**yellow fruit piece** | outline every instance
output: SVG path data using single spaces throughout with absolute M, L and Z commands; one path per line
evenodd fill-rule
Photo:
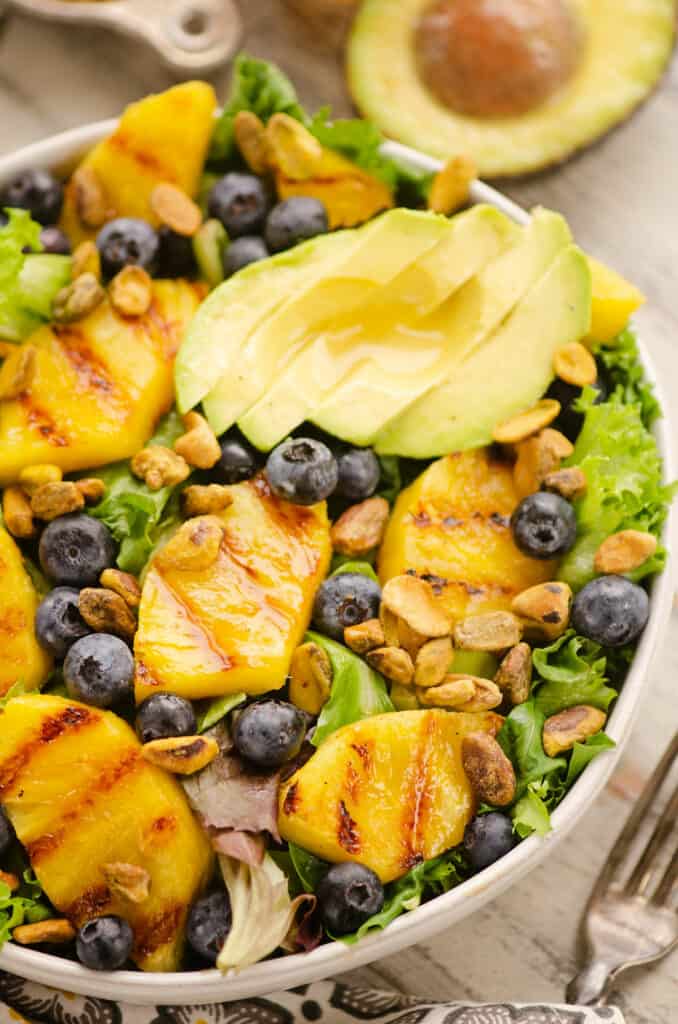
M 188 908 L 207 882 L 212 864 L 210 844 L 194 818 L 179 784 L 168 774 L 148 763 L 142 756 L 140 743 L 128 725 L 114 714 L 56 696 L 30 695 L 11 699 L 0 719 L 0 798 L 29 857 L 34 870 L 52 904 L 77 927 L 95 915 L 118 914 L 128 920 L 134 932 L 135 944 L 132 958 L 143 971 L 170 971 L 178 969 L 184 944 L 185 924 Z M 114 862 L 136 865 L 151 876 L 148 899 L 135 903 L 108 888 L 104 868 Z
M 52 665 L 51 660 L 36 641 L 34 629 L 34 620 L 39 599 L 30 577 L 25 568 L 20 550 L 6 530 L 0 527 L 0 646 L 2 653 L 0 659 L 0 696 L 4 695 L 16 683 L 21 681 L 27 690 L 36 689 L 46 680 Z
M 595 345 L 611 341 L 626 327 L 632 314 L 646 301 L 645 296 L 633 285 L 616 272 L 588 255 L 592 284 L 592 315 L 591 328 L 587 340 L 590 344 Z
M 325 205 L 328 215 L 330 229 L 357 226 L 371 219 L 377 212 L 394 207 L 394 196 L 387 185 L 342 156 L 328 149 L 323 149 L 322 154 L 307 173 L 298 180 L 288 177 L 278 168 L 275 174 L 277 191 L 281 200 L 298 195 L 315 197 Z
M 279 798 L 279 827 L 282 837 L 331 862 L 356 861 L 373 869 L 384 883 L 403 875 L 422 860 L 430 859 L 461 842 L 465 827 L 475 811 L 475 801 L 461 762 L 461 741 L 470 732 L 496 732 L 504 720 L 493 712 L 471 714 L 432 710 L 384 713 L 346 726 L 329 737 L 308 762 L 281 787 Z
M 193 81 L 178 85 L 162 93 L 151 95 L 127 108 L 113 134 L 98 144 L 84 159 L 81 165 L 94 172 L 114 216 L 142 218 L 157 226 L 158 220 L 151 206 L 150 199 L 155 186 L 161 183 L 174 184 L 192 198 L 198 193 L 199 182 L 213 129 L 213 115 L 216 108 L 216 98 L 213 88 L 205 82 Z M 97 234 L 97 229 L 89 229 L 83 226 L 77 213 L 75 189 L 72 182 L 67 185 L 61 223 L 74 245 Z
M 231 488 L 233 503 L 218 516 L 225 530 L 216 560 L 204 569 L 184 569 L 172 565 L 160 549 L 144 580 L 135 645 L 137 702 L 161 689 L 194 699 L 240 692 L 255 694 L 279 688 L 285 683 L 293 653 L 307 627 L 316 590 L 327 572 L 331 551 L 329 524 L 324 503 L 309 507 L 294 506 L 273 496 L 263 476 Z
M 140 450 L 153 432 L 159 419 L 173 403 L 173 360 L 186 327 L 204 295 L 203 286 L 180 280 L 153 282 L 153 299 L 147 314 L 132 320 L 117 314 L 107 300 L 85 319 L 68 325 L 44 326 L 29 341 L 36 351 L 35 371 L 29 387 L 16 399 L 0 401 L 0 485 L 16 480 L 25 467 L 42 463 L 56 464 L 65 472 L 89 468 L 130 457 Z M 2 372 L 12 372 L 11 362 L 20 357 L 20 347 L 4 363 Z
M 398 496 L 379 554 L 378 569 L 382 585 L 390 578 L 412 570 L 431 579 L 434 592 L 448 614 L 454 619 L 484 611 L 510 608 L 512 598 L 527 587 L 554 578 L 554 562 L 542 562 L 524 556 L 514 544 L 510 527 L 510 516 L 518 502 L 510 464 L 492 458 L 488 449 L 480 448 L 446 456 L 435 462 L 408 488 Z

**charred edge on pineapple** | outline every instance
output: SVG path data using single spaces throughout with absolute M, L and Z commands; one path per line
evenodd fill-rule
M 6 797 L 16 783 L 22 772 L 42 746 L 52 742 L 65 733 L 73 733 L 88 725 L 96 725 L 100 720 L 101 715 L 84 708 L 69 706 L 55 715 L 45 719 L 42 723 L 38 733 L 24 743 L 10 758 L 0 765 L 0 796 Z
M 338 811 L 338 821 L 337 836 L 339 844 L 349 853 L 354 854 L 358 854 L 361 849 L 361 841 L 356 822 L 352 817 L 346 806 L 344 801 L 340 799 Z
M 317 514 L 312 507 L 301 506 L 282 501 L 274 496 L 264 475 L 259 475 L 249 483 L 255 490 L 259 498 L 265 503 L 267 512 L 271 519 L 283 529 L 288 536 L 297 538 L 303 542 L 303 550 L 306 566 L 306 574 L 312 576 L 316 571 L 321 556 L 306 550 L 306 542 L 308 532 L 314 530 L 317 520 Z
M 433 750 L 433 737 L 436 730 L 436 720 L 430 715 L 426 720 L 425 730 L 412 763 L 410 793 L 404 803 L 404 813 L 401 830 L 402 841 L 405 848 L 401 862 L 403 868 L 406 872 L 422 861 L 421 849 L 427 826 L 427 819 L 430 808 L 429 792 L 430 760 Z
M 142 924 L 137 924 L 135 930 L 135 937 L 134 956 L 139 959 L 148 957 L 158 949 L 174 940 L 188 911 L 188 905 L 184 903 L 174 903 L 151 917 L 144 919 Z
M 227 654 L 222 648 L 218 646 L 214 637 L 201 621 L 199 614 L 186 598 L 178 593 L 163 573 L 158 563 L 154 567 L 158 585 L 165 589 L 167 595 L 180 610 L 182 618 L 190 624 L 194 633 L 196 646 L 200 646 L 210 651 L 219 658 L 223 669 L 228 670 L 233 669 L 236 663 L 232 655 Z M 141 679 L 144 685 L 159 685 L 170 686 L 169 681 L 164 682 L 155 678 L 147 678 L 147 670 L 142 662 L 137 662 L 136 677 Z
M 73 834 L 73 827 L 83 814 L 96 806 L 99 798 L 110 793 L 120 781 L 127 778 L 141 767 L 143 763 L 139 753 L 135 748 L 125 752 L 115 765 L 107 767 L 98 778 L 92 780 L 86 795 L 82 795 L 77 807 L 61 816 L 59 829 L 41 836 L 26 844 L 26 851 L 33 866 L 37 865 L 56 852 L 69 835 Z
M 164 842 L 169 839 L 170 835 L 175 832 L 178 824 L 176 817 L 173 815 L 162 815 L 154 820 L 146 830 L 141 842 L 142 849 L 146 850 L 151 846 L 159 847 Z
M 28 426 L 35 430 L 42 438 L 55 447 L 67 447 L 71 443 L 66 436 L 58 432 L 56 423 L 47 412 L 36 404 L 30 394 L 23 394 L 19 400 L 26 411 Z
M 285 795 L 283 803 L 283 811 L 285 815 L 292 815 L 298 810 L 300 799 L 298 791 L 298 785 L 295 781 L 289 787 Z
M 112 901 L 112 895 L 107 885 L 101 884 L 84 890 L 73 902 L 62 908 L 66 916 L 78 925 L 82 924 L 94 917 L 99 916 L 109 907 Z
M 366 773 L 370 771 L 372 762 L 371 752 L 370 747 L 366 744 L 356 743 L 351 745 L 352 749 L 356 752 L 362 763 Z
M 77 376 L 79 385 L 87 392 L 93 391 L 111 395 L 119 388 L 108 368 L 101 360 L 96 357 L 87 343 L 87 336 L 80 330 L 72 325 L 67 327 L 57 327 L 53 329 L 57 342 L 65 357 L 70 364 Z

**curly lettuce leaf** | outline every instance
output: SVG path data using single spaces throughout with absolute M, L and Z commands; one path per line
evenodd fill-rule
M 242 54 L 235 60 L 229 97 L 215 128 L 209 156 L 209 163 L 222 165 L 235 157 L 234 121 L 236 114 L 243 110 L 252 111 L 264 122 L 277 113 L 284 113 L 303 123 L 322 145 L 337 152 L 372 174 L 413 203 L 426 197 L 432 175 L 418 170 L 400 161 L 383 155 L 380 148 L 384 140 L 377 127 L 372 123 L 363 119 L 331 119 L 329 107 L 323 108 L 312 117 L 308 116 L 300 104 L 294 87 L 285 74 L 275 65 Z
M 342 726 L 379 714 L 396 711 L 389 697 L 384 679 L 364 661 L 346 647 L 320 634 L 308 631 L 306 639 L 317 644 L 328 654 L 333 672 L 333 678 L 330 697 L 322 709 L 311 741 L 317 748 L 330 735 Z
M 577 591 L 595 577 L 594 556 L 601 542 L 610 535 L 622 529 L 632 528 L 660 535 L 675 488 L 662 483 L 662 463 L 655 440 L 643 421 L 643 409 L 640 402 L 624 404 L 624 395 L 616 392 L 609 401 L 595 406 L 593 389 L 586 389 L 579 405 L 585 413 L 584 424 L 568 464 L 580 466 L 585 473 L 588 485 L 585 495 L 576 503 L 577 525 L 577 542 L 561 563 L 559 577 Z M 656 554 L 631 575 L 635 582 L 662 569 L 666 553 L 660 544 Z
M 534 686 L 534 703 L 545 718 L 578 704 L 587 704 L 606 711 L 617 695 L 617 691 L 606 685 L 606 657 L 601 655 L 601 647 L 592 641 L 576 635 L 570 630 L 551 645 L 533 650 L 533 664 L 538 677 Z
M 0 338 L 12 342 L 20 342 L 50 317 L 52 301 L 55 295 L 70 280 L 71 264 L 70 257 L 51 254 L 41 255 L 40 225 L 32 219 L 27 211 L 18 209 L 6 209 L 8 222 L 0 228 Z
M 550 811 L 545 797 L 550 787 L 547 779 L 536 783 L 530 783 L 525 793 L 516 803 L 512 809 L 511 814 L 515 833 L 521 838 L 526 838 L 534 833 L 542 837 L 551 831 Z
M 497 736 L 497 740 L 512 763 L 516 774 L 517 787 L 516 791 L 518 799 L 524 795 L 531 783 L 541 782 L 549 774 L 566 769 L 567 763 L 564 757 L 552 758 L 545 754 L 541 735 L 546 717 L 533 698 L 525 703 L 515 706 L 507 717 Z
M 19 889 L 13 894 L 6 882 L 0 880 L 0 948 L 10 939 L 14 928 L 26 923 L 35 923 L 52 917 L 53 913 L 43 896 L 42 888 L 31 868 L 26 868 L 20 875 L 22 880 Z
M 639 404 L 642 421 L 648 429 L 661 415 L 661 410 L 652 385 L 646 378 L 643 366 L 640 359 L 636 337 L 632 330 L 627 328 L 619 334 L 609 346 L 600 346 L 595 355 L 605 368 L 607 378 L 615 397 L 624 404 Z
M 90 510 L 90 514 L 104 522 L 109 528 L 120 547 L 117 563 L 121 569 L 136 574 L 142 570 L 162 533 L 179 522 L 177 503 L 169 501 L 177 488 L 164 487 L 156 491 L 150 490 L 143 481 L 133 475 L 129 462 L 124 461 L 107 466 L 98 474 L 106 486 L 106 492 L 101 502 Z M 183 432 L 180 416 L 173 410 L 161 422 L 155 434 L 149 443 L 171 447 L 174 442 Z
M 587 738 L 584 742 L 575 743 L 571 753 L 565 783 L 568 789 L 576 780 L 590 762 L 601 753 L 615 747 L 615 742 L 603 731 Z
M 468 877 L 469 873 L 463 854 L 459 849 L 455 848 L 435 858 L 417 865 L 401 878 L 387 885 L 384 894 L 384 905 L 381 911 L 367 920 L 355 933 L 337 937 L 347 944 L 353 944 L 369 933 L 382 930 L 404 912 L 416 909 L 426 897 L 433 897 L 448 891 Z

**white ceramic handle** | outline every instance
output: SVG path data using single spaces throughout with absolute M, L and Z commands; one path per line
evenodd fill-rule
M 143 0 L 107 0 L 103 2 L 82 2 L 74 3 L 69 0 L 9 0 L 11 6 L 46 19 L 104 25 L 150 43 L 170 67 L 183 74 L 204 72 L 225 62 L 236 50 L 242 32 L 242 23 L 234 0 Z

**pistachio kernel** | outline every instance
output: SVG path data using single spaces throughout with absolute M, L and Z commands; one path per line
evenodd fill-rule
M 535 406 L 497 425 L 494 429 L 492 436 L 494 441 L 501 444 L 515 444 L 535 434 L 555 420 L 561 410 L 560 402 L 553 399 L 541 399 Z
M 100 254 L 98 248 L 94 242 L 90 240 L 86 240 L 76 247 L 72 256 L 71 275 L 72 281 L 86 273 L 93 274 L 97 280 L 101 280 L 102 275 Z
M 108 287 L 108 291 L 111 303 L 116 312 L 125 317 L 137 318 L 147 314 L 153 300 L 152 281 L 145 268 L 134 265 L 129 265 L 122 268 L 111 281 Z
M 459 210 L 469 202 L 471 185 L 477 175 L 477 167 L 472 157 L 465 155 L 450 158 L 439 172 L 434 176 L 429 193 L 427 206 L 430 210 L 447 216 Z
M 548 756 L 554 757 L 563 752 L 572 749 L 575 743 L 582 742 L 602 729 L 606 720 L 606 714 L 601 709 L 586 705 L 576 705 L 546 719 L 542 734 L 544 750 Z
M 412 684 L 414 677 L 414 666 L 410 655 L 400 647 L 381 647 L 368 652 L 366 658 L 369 664 L 384 677 L 398 684 L 406 686 Z
M 420 702 L 424 705 L 437 707 L 457 709 L 473 698 L 475 693 L 475 685 L 473 679 L 469 677 L 459 676 L 454 679 L 447 678 L 444 682 L 434 687 L 423 689 L 417 691 Z
M 19 539 L 28 539 L 35 535 L 35 525 L 31 505 L 26 493 L 18 486 L 9 486 L 4 489 L 2 500 L 2 509 L 4 524 L 9 532 L 13 536 Z
M 268 171 L 270 164 L 270 154 L 265 125 L 257 115 L 251 111 L 243 110 L 236 114 L 233 123 L 233 131 L 236 144 L 244 160 L 252 172 L 258 175 L 263 175 Z
M 145 902 L 150 894 L 151 877 L 148 871 L 139 865 L 122 862 L 112 862 L 102 865 L 102 873 L 109 888 L 114 895 L 121 896 L 133 903 L 138 904 Z
M 540 487 L 546 491 L 557 494 L 571 502 L 578 500 L 587 492 L 587 481 L 583 470 L 578 467 L 565 467 L 546 474 Z
M 628 529 L 613 534 L 603 541 L 596 552 L 594 559 L 594 567 L 596 572 L 602 574 L 615 574 L 622 575 L 638 568 L 657 552 L 658 542 L 655 536 L 647 532 Z
M 221 449 L 218 441 L 214 433 L 204 417 L 195 412 L 189 412 L 183 418 L 183 422 L 186 432 L 174 443 L 174 450 L 179 455 L 191 466 L 201 469 L 208 469 L 213 467 L 221 456 Z
M 64 944 L 72 941 L 76 934 L 75 930 L 68 920 L 53 918 L 30 924 L 24 925 L 14 928 L 12 935 L 13 940 L 22 945 L 33 945 L 46 943 L 51 944 Z
M 60 482 L 63 478 L 63 474 L 62 470 L 59 466 L 52 464 L 38 464 L 23 468 L 19 475 L 19 483 L 25 492 L 31 497 L 43 484 Z
M 197 516 L 185 522 L 161 550 L 157 557 L 165 567 L 187 572 L 200 571 L 211 567 L 217 560 L 224 532 L 224 528 L 220 519 L 213 515 Z
M 151 741 L 142 745 L 142 754 L 150 763 L 173 773 L 184 775 L 192 774 L 207 766 L 219 753 L 219 747 L 217 742 L 214 738 L 203 735 L 165 738 Z
M 37 350 L 34 345 L 27 343 L 15 350 L 15 355 L 7 359 L 0 371 L 0 400 L 12 400 L 18 398 L 29 389 L 35 375 L 37 359 Z
M 595 360 L 590 351 L 579 342 L 573 342 L 556 351 L 553 363 L 555 373 L 559 378 L 572 385 L 580 388 L 591 385 L 597 380 L 597 368 Z
M 466 617 L 458 621 L 454 628 L 454 644 L 458 649 L 489 652 L 497 652 L 516 645 L 522 638 L 522 626 L 516 615 L 505 611 L 493 611 Z
M 406 623 L 411 629 L 425 637 L 431 638 L 449 635 L 451 630 L 450 620 L 436 599 L 431 585 L 419 577 L 409 574 L 403 574 L 391 578 L 384 585 L 382 592 L 382 607 Z
M 83 225 L 90 228 L 99 228 L 114 215 L 109 206 L 104 188 L 96 172 L 90 166 L 82 165 L 74 171 L 71 180 L 71 184 L 74 190 L 76 211 Z
M 496 739 L 490 734 L 483 732 L 475 732 L 463 737 L 461 747 L 462 764 L 476 798 L 480 801 L 494 806 L 505 807 L 514 800 L 516 792 L 516 778 L 513 766 Z
M 375 648 L 386 646 L 384 630 L 380 619 L 370 619 L 344 629 L 344 642 L 352 651 L 362 655 Z
M 81 510 L 84 506 L 84 498 L 73 481 L 62 481 L 61 482 L 47 483 L 38 488 L 34 493 L 31 499 L 31 507 L 34 517 L 46 521 L 50 521 L 68 513 Z
M 127 640 L 132 639 L 136 631 L 137 625 L 135 617 L 125 600 L 116 592 L 103 588 L 86 587 L 81 590 L 79 596 L 79 611 L 82 618 L 93 631 L 112 634 Z
M 333 674 L 329 657 L 320 646 L 311 641 L 296 648 L 292 657 L 290 669 L 289 696 L 293 704 L 312 715 L 318 715 L 330 696 Z
M 349 556 L 362 556 L 379 546 L 383 538 L 390 511 L 388 503 L 383 497 L 372 497 L 348 508 L 341 514 L 331 528 L 331 539 L 334 550 Z
M 53 302 L 53 318 L 58 323 L 72 323 L 85 318 L 91 313 L 104 301 L 106 294 L 103 288 L 92 272 L 86 272 L 79 276 L 69 285 L 58 292 Z
M 452 641 L 450 637 L 442 637 L 430 640 L 423 644 L 416 656 L 414 682 L 418 687 L 429 688 L 441 684 L 449 668 L 453 655 Z
M 87 477 L 75 481 L 76 486 L 82 495 L 87 505 L 94 505 L 100 502 L 104 495 L 106 490 L 105 482 L 102 479 L 94 477 Z
M 135 609 L 139 607 L 141 595 L 141 590 L 136 578 L 132 575 L 121 570 L 109 568 L 103 571 L 99 580 L 101 586 L 118 594 L 130 608 Z
M 142 479 L 152 491 L 156 491 L 166 486 L 173 486 L 184 481 L 190 474 L 190 468 L 185 460 L 171 449 L 158 445 L 150 445 L 137 453 L 131 460 L 131 468 L 134 475 Z
M 191 485 L 182 492 L 182 505 L 184 513 L 189 518 L 201 515 L 219 513 L 229 507 L 233 502 L 233 492 L 229 486 L 214 483 L 206 485 Z
M 532 676 L 532 651 L 527 643 L 521 642 L 509 650 L 502 660 L 495 675 L 494 680 L 510 704 L 516 706 L 527 701 L 530 695 Z
M 513 599 L 511 607 L 513 613 L 520 617 L 527 635 L 533 639 L 553 641 L 563 634 L 569 625 L 570 613 L 573 597 L 571 589 L 568 584 L 560 581 L 552 581 L 536 585 L 521 592 Z
M 514 483 L 519 497 L 523 498 L 539 490 L 543 481 L 547 476 L 560 468 L 561 460 L 570 456 L 574 450 L 570 441 L 560 432 L 551 428 L 545 428 L 536 435 L 518 443 L 516 447 L 517 455 L 513 473 Z
M 202 213 L 198 205 L 180 187 L 168 182 L 162 182 L 155 186 L 150 197 L 150 206 L 160 222 L 168 227 L 177 234 L 188 237 L 193 236 L 201 226 L 202 220 Z

